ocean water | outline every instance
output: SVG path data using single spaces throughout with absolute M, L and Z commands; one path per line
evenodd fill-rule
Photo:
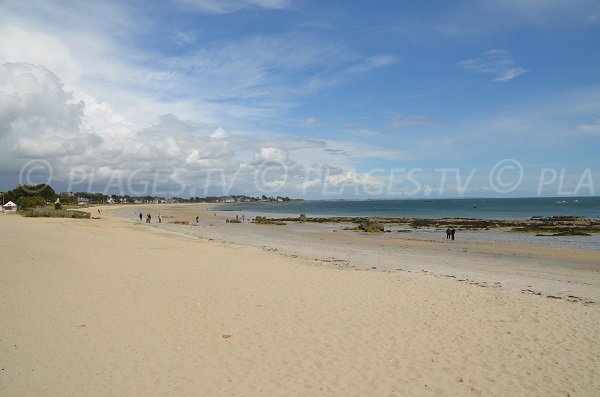
M 558 198 L 514 198 L 448 199 L 413 199 L 391 200 L 349 200 L 297 201 L 277 203 L 247 203 L 231 204 L 215 207 L 220 210 L 231 211 L 249 211 L 254 213 L 289 214 L 296 216 L 303 213 L 309 216 L 377 216 L 431 218 L 456 217 L 490 219 L 526 219 L 536 216 L 576 216 L 594 219 L 600 219 L 600 197 L 560 197 Z

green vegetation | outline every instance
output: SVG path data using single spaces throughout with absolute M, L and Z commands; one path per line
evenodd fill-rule
M 255 225 L 256 224 L 273 225 L 286 225 L 286 223 L 282 221 L 266 218 L 268 217 L 257 216 L 254 220 Z
M 569 230 L 565 231 L 562 231 L 557 233 L 549 234 L 547 234 L 539 233 L 535 235 L 541 237 L 545 236 L 549 237 L 554 236 L 592 236 L 590 235 L 592 234 L 581 231 L 575 230 Z
M 35 185 L 31 184 L 27 185 L 18 185 L 12 190 L 6 192 L 5 197 L 5 201 L 12 201 L 20 205 L 19 201 L 25 198 L 31 198 L 35 197 L 37 200 L 41 199 L 44 203 L 40 205 L 45 205 L 47 201 L 54 201 L 56 198 L 56 193 L 49 185 L 45 184 L 39 184 Z M 34 201 L 30 202 L 26 201 L 27 204 L 35 203 Z
M 67 210 L 48 208 L 37 208 L 33 209 L 29 209 L 21 211 L 21 214 L 26 217 L 41 217 L 64 218 L 87 219 L 90 219 L 90 213 L 82 211 L 71 210 Z
M 46 201 L 43 197 L 39 196 L 35 195 L 37 196 L 24 196 L 17 198 L 15 202 L 20 208 L 25 209 L 30 209 L 34 208 L 43 207 L 46 205 Z
M 396 217 L 379 217 L 376 221 L 385 226 L 397 226 L 416 229 L 422 228 L 443 229 L 451 227 L 461 230 L 501 230 L 542 234 L 546 235 L 581 236 L 591 233 L 600 233 L 600 221 L 576 217 L 560 216 L 552 217 L 535 217 L 531 219 L 513 220 L 491 220 L 467 218 L 451 218 L 427 219 Z M 343 230 L 365 230 L 359 226 L 369 220 L 364 217 L 307 217 L 303 214 L 297 218 L 271 218 L 272 221 L 286 221 L 337 224 L 353 224 L 357 226 L 343 228 Z M 398 230 L 398 232 L 409 232 L 409 230 Z
M 600 233 L 600 227 L 594 226 L 565 226 L 543 225 L 533 225 L 531 226 L 524 226 L 512 228 L 510 231 L 524 233 L 534 233 L 538 236 L 566 236 L 589 235 L 592 233 Z

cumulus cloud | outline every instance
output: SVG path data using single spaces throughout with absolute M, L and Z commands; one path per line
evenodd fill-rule
M 210 137 L 214 139 L 226 139 L 228 136 L 227 132 L 223 129 L 224 128 L 218 127 L 214 132 L 210 134 Z
M 493 81 L 498 82 L 506 82 L 526 73 L 527 70 L 517 65 L 510 52 L 510 51 L 502 49 L 494 49 L 486 52 L 479 58 L 468 59 L 458 62 L 458 66 L 477 73 L 489 74 L 495 76 Z
M 63 42 L 52 36 L 44 33 L 6 24 L 3 26 L 0 24 L 0 57 L 0 61 L 16 61 L 39 65 L 43 65 L 61 78 L 62 81 L 68 80 L 69 84 L 78 82 L 82 74 L 82 66 L 69 49 Z
M 62 155 L 75 152 L 81 149 L 77 142 L 61 143 L 66 138 L 80 138 L 79 128 L 83 113 L 83 103 L 75 101 L 71 93 L 64 90 L 63 85 L 58 78 L 44 67 L 29 64 L 4 62 L 0 66 L 0 137 L 10 137 L 14 145 L 15 150 L 20 156 L 27 157 L 31 154 L 37 156 L 43 155 L 48 156 Z
M 278 148 L 274 147 L 261 147 L 254 155 L 252 160 L 252 164 L 266 164 L 277 163 L 282 164 L 288 162 L 288 154 L 284 151 Z
M 66 184 L 70 190 L 90 190 L 143 195 L 153 193 L 188 195 L 197 192 L 220 194 L 242 192 L 253 194 L 284 189 L 289 192 L 303 193 L 311 164 L 320 153 L 327 154 L 327 143 L 322 140 L 279 135 L 274 139 L 262 139 L 229 132 L 222 127 L 212 128 L 202 124 L 182 119 L 173 114 L 164 114 L 146 128 L 136 128 L 124 117 L 116 113 L 110 106 L 83 92 L 74 94 L 66 89 L 58 77 L 43 66 L 21 63 L 0 63 L 0 162 L 3 168 L 18 173 L 18 167 L 30 159 L 43 159 L 53 166 L 55 182 Z M 344 173 L 345 169 L 322 165 L 333 172 L 320 172 L 309 180 L 318 184 L 329 183 L 338 184 L 342 179 L 330 176 Z M 297 153 L 294 160 L 291 153 Z

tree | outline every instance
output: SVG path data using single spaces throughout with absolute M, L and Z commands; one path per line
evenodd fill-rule
M 11 201 L 16 202 L 21 198 L 34 197 L 41 197 L 44 199 L 44 203 L 47 201 L 54 201 L 56 198 L 56 193 L 49 185 L 45 184 L 39 184 L 35 185 L 32 184 L 28 185 L 18 185 L 12 190 L 7 193 L 7 199 Z
M 45 198 L 41 196 L 34 196 L 26 197 L 28 196 L 23 196 L 18 198 L 16 202 L 20 207 L 25 208 L 32 208 L 41 207 L 45 206 L 46 202 Z

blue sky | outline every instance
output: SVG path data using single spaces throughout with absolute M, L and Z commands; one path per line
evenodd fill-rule
M 589 0 L 418 1 L 192 0 L 145 2 L 9 1 L 0 2 L 0 188 L 6 190 L 20 182 L 49 180 L 61 190 L 93 190 L 111 193 L 139 193 L 150 190 L 161 195 L 251 194 L 274 193 L 306 198 L 596 195 L 600 189 L 600 45 L 600 2 Z

